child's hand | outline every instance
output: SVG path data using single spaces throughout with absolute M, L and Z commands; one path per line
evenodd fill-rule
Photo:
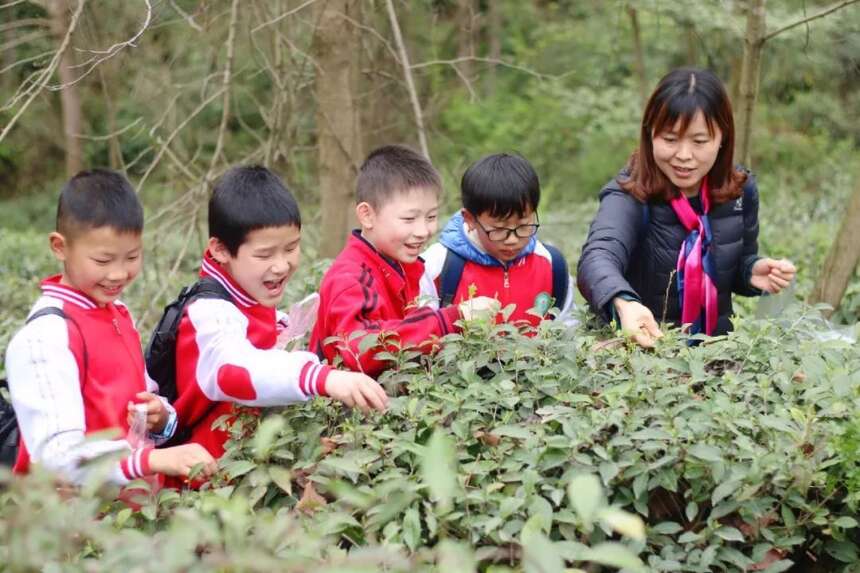
M 663 336 L 651 311 L 647 307 L 636 301 L 616 297 L 613 302 L 622 331 L 625 335 L 629 336 L 638 344 L 644 348 L 650 348 L 654 346 L 657 339 Z
M 186 477 L 196 465 L 202 464 L 202 469 L 198 477 L 207 478 L 214 474 L 217 470 L 217 462 L 207 450 L 197 443 L 190 443 L 170 448 L 152 450 L 149 459 L 149 464 L 151 472 L 172 476 Z
M 493 298 L 481 296 L 462 301 L 458 306 L 461 315 L 463 319 L 469 321 L 476 318 L 488 316 L 493 318 L 501 309 L 501 305 L 499 301 Z
M 169 412 L 161 399 L 153 393 L 147 392 L 141 392 L 135 395 L 141 404 L 145 404 L 147 413 L 146 420 L 146 428 L 148 432 L 157 434 L 162 432 L 169 418 Z M 130 402 L 127 407 L 128 409 L 128 414 L 127 418 L 129 426 L 131 426 L 135 415 L 135 410 L 136 404 Z
M 328 374 L 325 384 L 326 392 L 330 397 L 340 401 L 349 407 L 358 407 L 362 412 L 367 413 L 371 410 L 384 411 L 388 408 L 388 397 L 382 387 L 373 379 L 362 373 L 333 370 Z
M 777 260 L 769 258 L 763 258 L 756 261 L 752 268 L 751 285 L 763 291 L 773 294 L 778 293 L 789 285 L 796 275 L 796 268 L 791 262 L 785 259 Z

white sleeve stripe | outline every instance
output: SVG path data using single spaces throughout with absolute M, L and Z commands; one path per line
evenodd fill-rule
M 318 381 L 319 377 L 322 367 L 320 364 L 315 364 L 317 365 L 312 366 L 309 374 L 310 381 L 309 384 L 309 388 L 313 395 L 319 395 Z

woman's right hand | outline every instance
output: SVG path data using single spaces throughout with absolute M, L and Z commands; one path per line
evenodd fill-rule
M 650 348 L 654 346 L 657 339 L 663 336 L 651 311 L 645 305 L 633 300 L 626 300 L 620 297 L 614 297 L 613 302 L 620 324 L 623 333 L 633 339 L 636 343 L 645 348 Z
M 170 476 L 187 477 L 193 468 L 202 463 L 202 470 L 198 477 L 207 478 L 216 473 L 218 468 L 216 460 L 204 447 L 196 443 L 190 443 L 182 445 L 163 449 L 155 449 L 150 453 L 149 462 L 150 470 L 154 473 L 159 473 Z

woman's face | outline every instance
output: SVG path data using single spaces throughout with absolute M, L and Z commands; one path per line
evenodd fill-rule
M 710 134 L 703 112 L 699 109 L 690 122 L 685 133 L 681 134 L 681 119 L 670 129 L 652 135 L 653 157 L 658 167 L 675 186 L 686 195 L 693 196 L 698 192 L 701 182 L 715 163 L 722 142 L 722 134 L 717 124 L 712 125 L 714 132 Z

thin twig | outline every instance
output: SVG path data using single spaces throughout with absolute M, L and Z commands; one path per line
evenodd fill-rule
M 4 4 L 0 5 L 0 9 L 3 9 L 13 7 L 26 1 L 28 0 L 15 0 Z
M 409 95 L 412 105 L 415 118 L 419 141 L 422 153 L 430 160 L 430 155 L 425 130 L 421 107 L 417 92 L 412 75 L 411 68 L 393 2 L 392 0 L 386 0 L 386 4 L 390 22 L 400 56 L 401 65 L 402 65 Z
M 86 77 L 100 64 L 112 58 L 127 47 L 136 47 L 136 41 L 141 37 L 148 27 L 152 18 L 152 6 L 150 0 L 143 0 L 146 6 L 147 10 L 145 21 L 135 35 L 131 38 L 123 42 L 117 43 L 104 50 L 79 50 L 93 54 L 93 57 L 74 67 L 86 67 L 85 71 L 75 79 L 67 83 L 48 86 L 47 90 L 58 91 L 70 86 L 75 85 Z
M 63 54 L 69 45 L 72 34 L 76 27 L 84 8 L 85 0 L 79 0 L 77 7 L 71 18 L 67 29 L 66 34 L 48 66 L 42 71 L 41 76 L 34 86 L 30 91 L 30 96 L 19 109 L 8 123 L 0 134 L 0 142 L 2 142 L 32 102 L 46 86 L 50 78 L 56 69 Z
M 166 147 L 170 145 L 172 141 L 179 132 L 210 103 L 215 99 L 223 94 L 223 88 L 216 91 L 199 104 L 197 108 L 187 117 L 183 121 L 176 129 L 174 129 L 162 145 L 160 150 L 147 169 L 139 181 L 136 187 L 140 191 L 147 178 L 158 163 L 165 152 Z
M 170 6 L 194 29 L 199 32 L 203 32 L 203 28 L 198 24 L 194 20 L 192 15 L 186 13 L 176 4 L 175 0 L 170 0 Z
M 258 31 L 263 28 L 277 23 L 291 15 L 314 3 L 317 0 L 308 0 L 302 4 L 297 7 L 290 10 L 267 22 L 262 23 L 251 30 L 252 35 Z
M 560 76 L 543 74 L 523 66 L 504 61 L 499 59 L 473 56 L 464 56 L 456 58 L 443 60 L 432 60 L 410 65 L 411 69 L 417 69 L 437 65 L 448 65 L 453 66 L 456 64 L 468 61 L 472 61 L 497 65 L 517 70 L 528 74 L 539 79 L 554 79 Z
M 761 43 L 766 42 L 772 38 L 786 31 L 814 20 L 825 16 L 842 8 L 858 2 L 859 0 L 843 0 L 810 16 L 803 18 L 764 35 L 761 39 Z
M 233 0 L 231 7 L 230 20 L 227 42 L 227 51 L 222 84 L 222 89 L 224 93 L 222 107 L 222 115 L 217 138 L 215 151 L 212 156 L 207 174 L 207 181 L 210 177 L 221 154 L 227 125 L 230 113 L 230 97 L 231 93 L 230 86 L 232 78 L 232 67 L 235 51 L 235 40 L 238 17 L 238 8 L 239 0 Z
M 81 134 L 71 134 L 76 138 L 94 141 L 102 141 L 109 140 L 131 129 L 143 120 L 143 115 L 134 120 L 134 121 L 122 128 L 114 132 L 103 135 L 96 136 Z

